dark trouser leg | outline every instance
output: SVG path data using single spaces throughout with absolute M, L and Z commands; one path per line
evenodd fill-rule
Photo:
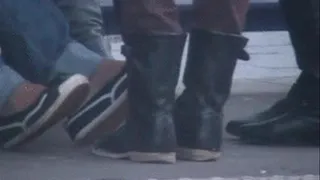
M 184 80 L 186 86 L 186 90 L 178 100 L 175 113 L 179 150 L 178 157 L 189 160 L 197 160 L 197 161 L 217 159 L 220 155 L 222 140 L 222 115 L 223 107 L 229 95 L 231 87 L 233 74 L 236 64 L 237 59 L 240 57 L 247 42 L 247 39 L 241 36 L 246 12 L 247 11 L 248 1 L 241 1 L 241 3 L 234 3 L 238 1 L 222 0 L 200 0 L 194 2 L 195 8 L 195 20 L 194 29 L 191 33 L 190 46 Z
M 306 143 L 308 142 L 319 143 L 318 133 L 319 134 L 319 61 L 319 0 L 309 0 L 305 1 L 291 0 L 281 0 L 280 2 L 284 12 L 287 21 L 288 29 L 296 55 L 298 64 L 302 72 L 294 85 L 293 85 L 286 98 L 278 102 L 268 109 L 262 112 L 247 118 L 240 120 L 231 121 L 227 127 L 227 131 L 232 134 L 247 139 L 255 139 L 264 143 L 268 142 L 273 143 L 277 142 L 282 143 L 293 143 L 290 141 Z M 279 124 L 282 128 L 277 128 Z
M 280 2 L 287 22 L 288 30 L 292 43 L 296 55 L 296 59 L 299 67 L 302 71 L 300 77 L 297 81 L 295 87 L 294 85 L 288 96 L 289 99 L 295 99 L 298 101 L 306 101 L 311 103 L 319 107 L 319 0 L 308 0 L 304 1 L 294 0 L 281 0 Z M 298 93 L 291 93 L 293 92 L 300 92 Z
M 287 23 L 289 32 L 291 39 L 296 55 L 297 62 L 301 70 L 314 75 L 319 78 L 319 0 L 308 0 L 304 1 L 298 0 L 282 0 L 280 1 Z
M 176 139 L 172 114 L 175 97 L 175 90 L 177 83 L 182 52 L 185 42 L 185 37 L 178 22 L 178 12 L 172 0 L 131 0 L 127 1 L 122 1 L 121 16 L 122 27 L 125 44 L 124 48 L 127 59 L 128 81 L 128 94 L 130 114 L 127 123 L 131 145 L 130 160 L 145 162 L 156 161 L 170 163 L 175 162 L 175 155 Z
M 281 3 L 283 11 L 287 21 L 288 29 L 296 56 L 296 58 L 299 68 L 303 71 L 294 89 L 300 89 L 300 99 L 304 101 L 307 100 L 307 101 L 315 103 L 315 105 L 319 106 L 319 0 L 308 0 L 304 1 L 292 0 L 282 0 Z M 298 98 L 293 95 L 288 98 Z

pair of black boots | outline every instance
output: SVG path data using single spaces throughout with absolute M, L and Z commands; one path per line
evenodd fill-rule
M 185 43 L 186 35 L 146 35 L 132 34 L 124 37 L 125 44 L 124 53 L 127 58 L 128 84 L 128 94 L 130 114 L 126 123 L 114 133 L 97 143 L 92 152 L 102 156 L 114 158 L 128 158 L 133 161 L 144 162 L 151 162 L 174 163 L 177 158 L 188 160 L 201 161 L 216 160 L 220 155 L 222 136 L 222 110 L 230 92 L 232 77 L 238 57 L 242 55 L 247 39 L 241 36 L 224 35 L 202 30 L 194 30 L 191 34 L 190 43 L 184 81 L 186 89 L 176 101 L 175 95 L 180 69 L 181 58 Z

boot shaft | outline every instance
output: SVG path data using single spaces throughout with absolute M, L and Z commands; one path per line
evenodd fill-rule
M 202 30 L 195 30 L 191 33 L 189 51 L 185 74 L 184 78 L 184 82 L 188 90 L 199 94 L 199 93 L 206 97 L 210 104 L 218 107 L 223 105 L 228 97 L 231 87 L 233 74 L 235 69 L 237 59 L 243 56 L 244 50 L 248 40 L 242 36 L 222 34 L 214 33 Z M 215 92 L 215 96 L 211 95 Z
M 242 55 L 243 50 L 248 40 L 240 36 L 235 36 L 223 34 L 219 34 L 200 30 L 194 30 L 191 35 L 188 58 L 185 72 L 184 81 L 186 89 L 182 95 L 177 100 L 175 112 L 175 121 L 179 147 L 187 149 L 194 149 L 205 150 L 211 152 L 220 152 L 222 143 L 222 121 L 223 117 L 222 109 L 229 95 L 231 87 L 233 74 L 236 64 L 237 58 Z
M 145 104 L 149 108 L 157 108 L 164 104 L 173 104 L 175 88 L 177 84 L 180 68 L 181 59 L 186 37 L 185 35 L 163 35 L 159 36 L 153 35 L 135 35 L 126 39 L 126 45 L 123 50 L 127 57 L 128 72 L 129 80 L 128 88 L 132 96 L 129 95 L 132 99 L 144 97 L 144 98 L 138 101 L 146 101 Z M 159 103 L 159 97 L 163 97 L 163 102 Z
M 123 49 L 127 58 L 128 78 L 128 94 L 130 114 L 128 121 L 128 129 L 130 129 L 130 136 L 133 148 L 139 152 L 173 152 L 176 145 L 176 140 L 173 121 L 172 112 L 175 99 L 175 89 L 177 84 L 179 73 L 181 58 L 186 36 L 184 35 L 143 35 L 136 34 L 132 35 L 125 35 L 125 42 L 126 46 Z

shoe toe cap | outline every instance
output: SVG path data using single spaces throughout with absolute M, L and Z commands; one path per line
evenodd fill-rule
M 240 136 L 241 134 L 241 130 L 240 130 L 242 125 L 245 124 L 241 121 L 235 120 L 234 121 L 230 121 L 227 125 L 226 127 L 226 131 L 230 134 L 236 136 Z

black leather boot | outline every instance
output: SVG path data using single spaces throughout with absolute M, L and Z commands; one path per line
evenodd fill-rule
M 128 73 L 128 83 L 129 117 L 126 126 L 128 141 L 130 144 L 129 157 L 132 161 L 147 162 L 153 162 L 174 163 L 176 159 L 176 138 L 172 113 L 175 100 L 175 89 L 177 84 L 179 73 L 181 59 L 186 37 L 185 35 L 146 35 L 132 34 L 124 37 L 127 48 L 126 52 Z
M 263 120 L 256 118 L 255 121 L 248 122 L 240 126 L 240 137 L 245 140 L 255 143 L 271 144 L 319 144 L 319 128 L 320 124 L 319 117 L 320 116 L 319 109 L 320 109 L 319 102 L 319 79 L 313 75 L 303 72 L 297 83 L 296 88 L 298 89 L 296 95 L 290 93 L 285 101 L 287 105 L 283 107 L 283 112 L 271 118 L 266 118 Z M 274 112 L 280 110 L 275 108 L 273 111 L 269 110 L 269 115 Z
M 258 124 L 266 122 L 264 121 L 269 121 L 274 119 L 275 118 L 280 117 L 302 105 L 305 98 L 305 94 L 308 94 L 305 88 L 307 86 L 308 86 L 310 80 L 312 81 L 313 77 L 304 72 L 302 72 L 299 77 L 295 83 L 291 88 L 289 92 L 285 98 L 277 102 L 269 108 L 264 111 L 258 113 L 251 116 L 240 119 L 232 120 L 228 123 L 226 127 L 226 131 L 230 134 L 236 136 L 241 136 L 241 126 L 245 125 L 246 124 Z
M 229 95 L 231 87 L 233 74 L 238 57 L 243 53 L 243 50 L 247 43 L 247 39 L 241 36 L 237 36 L 218 34 L 202 30 L 195 30 L 191 33 L 189 51 L 186 69 L 185 73 L 184 82 L 186 89 L 176 102 L 175 111 L 175 121 L 178 146 L 177 157 L 186 160 L 202 161 L 215 160 L 220 156 L 222 141 L 222 129 L 223 107 Z

